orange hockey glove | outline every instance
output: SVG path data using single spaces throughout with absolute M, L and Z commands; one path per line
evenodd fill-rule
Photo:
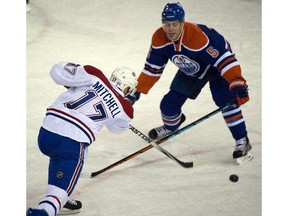
M 236 98 L 239 106 L 243 105 L 244 104 L 249 101 L 248 87 L 246 83 L 246 82 L 242 81 L 235 81 L 230 84 L 230 90 L 232 93 Z

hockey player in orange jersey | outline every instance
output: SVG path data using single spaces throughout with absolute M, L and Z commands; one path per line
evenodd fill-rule
M 242 75 L 241 68 L 229 43 L 223 36 L 214 29 L 203 25 L 191 23 L 185 21 L 185 12 L 179 2 L 177 3 L 168 3 L 164 8 L 162 15 L 162 27 L 158 28 L 153 35 L 149 52 L 145 62 L 145 65 L 138 79 L 137 91 L 131 99 L 132 104 L 139 99 L 141 93 L 147 94 L 154 84 L 158 81 L 162 74 L 169 59 L 177 66 L 178 70 L 170 86 L 170 90 L 163 98 L 160 105 L 160 109 L 163 122 L 163 125 L 152 129 L 149 133 L 149 137 L 153 139 L 160 139 L 178 129 L 180 125 L 184 122 L 186 118 L 181 109 L 187 99 L 195 100 L 204 86 L 209 83 L 213 100 L 217 106 L 221 106 L 235 98 L 236 106 L 222 112 L 225 121 L 235 141 L 236 145 L 232 155 L 240 164 L 245 158 L 252 159 L 250 152 L 252 148 L 248 138 L 245 121 L 240 106 L 249 101 L 248 88 L 247 82 Z

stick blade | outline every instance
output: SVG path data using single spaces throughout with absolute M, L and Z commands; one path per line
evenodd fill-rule
M 184 168 L 193 168 L 194 164 L 194 162 L 183 162 L 181 163 Z
M 92 172 L 90 176 L 91 178 L 95 177 L 103 172 L 102 171 L 101 169 L 100 171 Z

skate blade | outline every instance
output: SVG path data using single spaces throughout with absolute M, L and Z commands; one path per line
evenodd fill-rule
M 252 160 L 253 158 L 253 156 L 250 151 L 244 156 L 236 159 L 236 163 L 239 165 L 240 165 Z
M 61 209 L 61 211 L 57 214 L 60 215 L 72 215 L 80 213 L 80 210 L 73 210 L 65 209 Z

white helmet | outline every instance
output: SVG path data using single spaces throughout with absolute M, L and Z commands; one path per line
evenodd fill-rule
M 136 76 L 136 73 L 132 70 L 126 67 L 122 66 L 115 69 L 112 73 L 110 79 L 109 79 L 111 83 L 121 91 L 123 92 L 126 97 L 128 94 L 133 95 L 135 94 L 137 84 L 138 84 Z

